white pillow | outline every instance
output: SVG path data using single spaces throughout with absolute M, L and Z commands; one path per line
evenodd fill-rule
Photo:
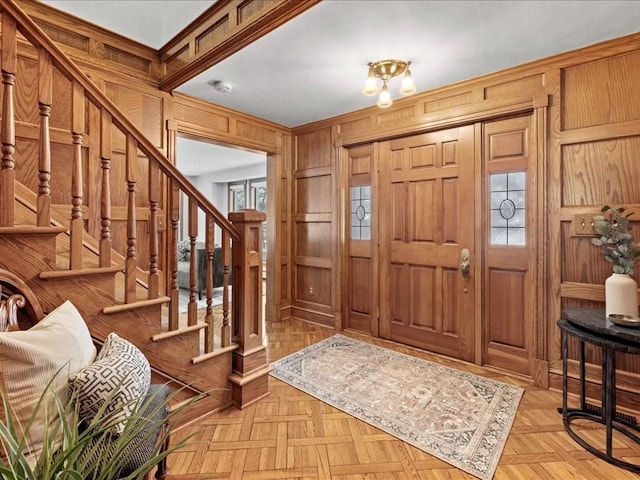
M 145 356 L 134 344 L 112 332 L 108 336 L 94 363 L 88 366 L 69 377 L 70 388 L 78 393 L 79 411 L 80 417 L 87 421 L 93 420 L 107 402 L 99 418 L 107 423 L 119 422 L 114 424 L 114 433 L 119 434 L 124 430 L 126 420 L 134 411 L 136 407 L 136 401 L 143 399 L 149 388 L 151 376 L 150 366 Z
M 64 404 L 69 400 L 67 377 L 92 363 L 96 356 L 96 350 L 85 322 L 76 308 L 70 301 L 66 301 L 30 329 L 24 331 L 0 332 L 0 387 L 22 426 L 26 426 L 42 394 L 51 381 L 50 389 Z M 46 429 L 58 419 L 53 397 L 39 408 L 36 422 L 30 427 L 28 447 L 25 452 L 36 459 L 41 453 Z M 0 397 L 0 421 L 6 422 L 3 401 Z M 5 452 L 0 447 L 0 457 L 5 458 Z

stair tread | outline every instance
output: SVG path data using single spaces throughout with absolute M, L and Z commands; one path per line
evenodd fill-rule
M 143 308 L 150 306 L 165 304 L 170 302 L 171 298 L 167 296 L 160 296 L 154 299 L 148 299 L 140 300 L 133 302 L 129 303 L 115 304 L 111 306 L 105 307 L 101 310 L 105 314 L 111 314 Z
M 90 267 L 78 269 L 60 270 L 45 271 L 40 273 L 39 278 L 45 280 L 49 279 L 68 278 L 86 275 L 102 275 L 118 273 L 122 271 L 124 267 L 118 266 L 112 266 L 108 267 Z

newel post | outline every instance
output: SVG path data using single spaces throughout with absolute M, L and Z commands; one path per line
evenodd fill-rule
M 267 358 L 267 351 L 263 341 L 264 333 L 262 290 L 262 258 L 261 254 L 262 236 L 262 223 L 266 218 L 265 214 L 256 210 L 244 210 L 236 212 L 231 212 L 228 217 L 240 234 L 240 240 L 232 242 L 232 341 L 239 346 L 232 354 L 232 373 L 229 378 L 232 385 L 232 401 L 238 408 L 243 408 L 269 394 L 268 385 L 269 364 Z

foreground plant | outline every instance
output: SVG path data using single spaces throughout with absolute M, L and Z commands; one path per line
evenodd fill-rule
M 162 448 L 184 411 L 196 398 L 169 412 L 166 418 L 167 428 L 162 429 L 147 460 L 125 475 L 122 468 L 133 460 L 142 446 L 151 440 L 158 432 L 157 425 L 149 425 L 157 419 L 161 408 L 164 412 L 166 401 L 158 401 L 155 395 L 160 395 L 161 389 L 156 389 L 142 401 L 136 401 L 136 412 L 125 420 L 122 433 L 114 435 L 114 427 L 123 421 L 105 414 L 106 402 L 90 422 L 84 422 L 79 418 L 76 395 L 72 393 L 70 401 L 63 404 L 48 387 L 38 400 L 37 406 L 27 425 L 18 425 L 15 414 L 2 394 L 5 421 L 0 421 L 0 452 L 4 452 L 4 456 L 0 456 L 0 478 L 12 480 L 88 480 L 141 479 L 171 453 L 185 446 L 189 437 L 169 446 L 166 450 Z M 43 411 L 46 418 L 52 415 L 58 415 L 58 421 L 53 422 L 53 427 L 45 431 L 43 451 L 36 461 L 32 457 L 28 443 L 29 431 L 34 425 L 39 411 Z

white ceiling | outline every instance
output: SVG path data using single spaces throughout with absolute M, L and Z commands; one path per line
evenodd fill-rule
M 369 61 L 396 58 L 412 61 L 412 73 L 419 92 L 425 91 L 605 40 L 640 31 L 640 4 L 637 0 L 623 1 L 538 1 L 324 0 L 317 5 L 178 88 L 182 92 L 289 127 L 293 127 L 373 105 L 376 99 L 361 94 Z M 161 47 L 191 20 L 215 2 L 192 0 L 49 0 L 50 5 L 156 48 Z M 234 89 L 228 94 L 218 93 L 207 83 L 216 79 L 230 82 Z M 399 78 L 389 85 L 394 99 L 398 97 Z
M 178 137 L 176 151 L 176 165 L 186 176 L 200 176 L 215 173 L 217 182 L 229 182 L 249 178 L 266 177 L 266 154 L 230 148 L 214 144 L 183 137 Z M 247 172 L 252 173 L 247 176 Z

